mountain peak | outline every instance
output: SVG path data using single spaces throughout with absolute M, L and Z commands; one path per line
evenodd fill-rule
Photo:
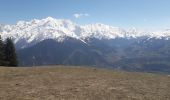
M 170 35 L 170 31 L 168 30 L 161 32 L 143 32 L 139 31 L 134 28 L 130 30 L 127 31 L 118 27 L 115 27 L 99 23 L 86 25 L 82 26 L 76 24 L 69 20 L 61 19 L 56 19 L 51 17 L 47 17 L 47 18 L 39 20 L 38 19 L 34 19 L 30 21 L 26 22 L 27 21 L 20 21 L 15 25 L 0 25 L 0 31 L 2 34 L 2 38 L 12 37 L 14 41 L 14 43 L 19 44 L 17 43 L 22 43 L 22 45 L 26 45 L 27 44 L 31 45 L 42 41 L 48 39 L 54 39 L 60 41 L 62 36 L 62 40 L 64 39 L 63 37 L 69 37 L 79 39 L 83 41 L 84 39 L 89 38 L 105 39 L 124 38 L 136 38 L 141 37 L 158 38 L 168 38 L 169 40 Z
M 57 20 L 55 18 L 48 16 L 50 17 L 45 18 L 45 20 Z

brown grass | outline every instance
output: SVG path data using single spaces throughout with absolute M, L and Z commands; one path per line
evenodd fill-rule
M 161 75 L 148 74 L 140 73 L 118 72 L 101 69 L 89 68 L 78 68 L 58 67 L 52 68 L 48 67 L 38 68 L 8 68 L 0 67 L 0 100 L 170 100 L 170 77 Z

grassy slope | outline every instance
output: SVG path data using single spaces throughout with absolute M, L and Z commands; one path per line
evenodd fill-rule
M 64 67 L 50 68 L 46 67 L 40 68 L 6 68 L 2 67 L 0 70 L 0 100 L 66 100 L 122 100 L 170 100 L 170 77 L 166 76 L 157 75 L 151 74 L 134 73 L 122 72 L 118 72 L 101 69 L 87 68 L 72 68 Z

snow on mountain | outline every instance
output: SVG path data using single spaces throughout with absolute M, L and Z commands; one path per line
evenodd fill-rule
M 114 27 L 98 23 L 97 24 L 93 24 L 89 25 L 81 26 L 82 30 L 81 35 L 82 38 L 85 38 L 92 37 L 100 39 L 105 38 L 110 39 L 118 37 L 124 37 L 126 33 L 126 31 L 124 31 L 124 30 L 117 27 Z
M 71 21 L 67 20 L 57 20 L 50 17 L 48 17 L 48 18 L 40 20 L 36 20 L 36 19 L 29 22 L 21 21 L 20 21 L 15 25 L 10 26 L 8 25 L 5 26 L 2 32 L 2 37 L 6 38 L 7 37 L 13 37 L 15 39 L 15 43 L 20 39 L 26 39 L 28 42 L 29 43 L 36 40 L 40 40 L 39 41 L 50 38 L 55 39 L 61 36 L 66 35 L 71 37 L 75 37 L 76 39 L 76 35 L 74 34 L 75 26 Z
M 14 43 L 17 44 L 22 44 L 21 47 L 23 48 L 27 46 L 28 44 L 31 45 L 35 44 L 46 39 L 54 39 L 61 42 L 62 41 L 66 38 L 63 37 L 70 37 L 74 38 L 79 39 L 82 41 L 87 38 L 92 38 L 90 37 L 101 39 L 105 39 L 124 38 L 135 38 L 144 36 L 147 37 L 154 38 L 152 37 L 159 38 L 170 38 L 170 30 L 167 30 L 163 32 L 149 32 L 151 33 L 145 32 L 141 32 L 133 28 L 127 31 L 123 29 L 116 27 L 114 27 L 107 25 L 96 23 L 98 24 L 93 24 L 81 26 L 74 23 L 69 20 L 59 19 L 55 19 L 51 17 L 48 17 L 48 18 L 40 20 L 35 19 L 28 22 L 24 21 L 20 21 L 15 25 L 0 25 L 0 32 L 2 36 L 3 40 L 4 39 L 8 37 L 12 37 L 14 39 Z

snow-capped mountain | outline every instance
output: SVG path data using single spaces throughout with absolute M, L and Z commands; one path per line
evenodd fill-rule
M 98 24 L 93 24 L 81 26 L 76 24 L 69 20 L 59 19 L 55 19 L 51 17 L 50 17 L 40 20 L 35 19 L 28 22 L 24 21 L 20 21 L 15 25 L 0 25 L 0 32 L 1 34 L 3 39 L 7 38 L 8 37 L 12 37 L 14 41 L 15 44 L 17 45 L 21 48 L 27 47 L 28 45 L 32 45 L 47 39 L 54 39 L 60 42 L 64 40 L 66 38 L 64 37 L 69 37 L 77 39 L 83 41 L 88 38 L 106 39 L 125 38 L 136 38 L 140 37 L 157 38 L 166 38 L 166 39 L 170 38 L 170 30 L 167 30 L 163 32 L 141 32 L 135 29 L 125 30 L 118 27 L 115 27 L 107 25 L 96 23 Z
M 18 59 L 21 66 L 49 65 L 57 65 L 55 64 L 64 65 L 83 65 L 94 66 L 107 67 L 117 69 L 121 69 L 131 71 L 157 72 L 170 73 L 170 38 L 170 28 L 164 31 L 156 32 L 143 32 L 138 30 L 134 28 L 127 30 L 117 27 L 115 27 L 98 23 L 94 24 L 86 25 L 78 25 L 69 20 L 60 19 L 56 19 L 50 17 L 40 20 L 35 19 L 27 22 L 25 21 L 20 21 L 15 25 L 4 25 L 0 24 L 0 34 L 4 40 L 6 37 L 12 37 L 14 41 L 17 50 Z
M 94 24 L 82 26 L 77 25 L 69 20 L 55 19 L 51 17 L 48 17 L 48 18 L 40 20 L 35 19 L 29 22 L 21 21 L 20 21 L 15 25 L 7 25 L 1 26 L 2 37 L 4 38 L 8 37 L 12 37 L 15 39 L 15 43 L 22 39 L 26 39 L 28 43 L 32 43 L 30 42 L 37 40 L 52 39 L 58 39 L 63 36 L 65 36 L 80 39 L 84 39 L 89 37 L 100 38 L 98 39 L 104 38 L 108 38 L 123 37 L 126 32 L 124 30 L 117 27 L 114 27 L 102 24 Z

